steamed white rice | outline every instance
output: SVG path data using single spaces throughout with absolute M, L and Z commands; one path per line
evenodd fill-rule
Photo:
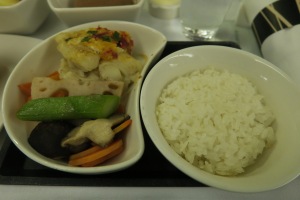
M 175 151 L 189 162 L 198 167 L 213 174 L 226 175 L 236 175 L 245 171 L 245 167 L 254 163 L 257 158 L 264 150 L 272 145 L 275 140 L 274 131 L 271 125 L 274 120 L 274 114 L 265 106 L 263 96 L 258 93 L 256 88 L 252 83 L 242 76 L 224 71 L 218 71 L 214 69 L 207 69 L 203 71 L 198 70 L 178 78 L 169 84 L 162 92 L 156 110 L 157 119 L 163 134 L 170 145 Z

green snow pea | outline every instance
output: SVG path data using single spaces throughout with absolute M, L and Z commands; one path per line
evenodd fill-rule
M 58 120 L 81 119 L 86 119 L 107 118 L 116 111 L 119 105 L 120 101 L 120 97 L 112 95 L 91 95 L 87 96 L 77 96 L 59 97 L 55 97 L 35 99 L 29 101 L 21 107 L 21 108 L 17 113 L 17 117 L 22 120 L 31 121 L 45 121 Z

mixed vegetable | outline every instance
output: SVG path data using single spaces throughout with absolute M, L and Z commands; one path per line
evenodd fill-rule
M 58 49 L 63 56 L 61 63 L 58 70 L 46 77 L 34 77 L 31 82 L 23 83 L 18 86 L 20 90 L 26 98 L 26 102 L 18 111 L 16 115 L 20 120 L 31 121 L 38 121 L 37 125 L 32 131 L 28 139 L 29 144 L 39 153 L 49 158 L 65 160 L 69 165 L 81 167 L 91 167 L 96 166 L 111 158 L 116 156 L 124 150 L 124 138 L 122 132 L 131 125 L 132 121 L 124 108 L 126 102 L 125 97 L 129 90 L 129 86 L 135 81 L 142 68 L 142 62 L 138 61 L 132 57 L 131 53 L 133 46 L 133 42 L 128 33 L 123 31 L 112 31 L 105 28 L 98 27 L 75 32 L 59 34 L 56 38 L 58 45 Z M 121 79 L 115 74 L 122 74 Z M 95 62 L 90 62 L 92 57 Z
M 47 98 L 41 98 L 31 99 L 31 83 L 19 84 L 20 91 L 26 96 L 27 102 L 21 107 L 17 113 L 17 117 L 21 120 L 30 121 L 40 121 L 36 127 L 32 131 L 28 139 L 29 144 L 37 151 L 43 155 L 55 159 L 68 159 L 68 164 L 75 166 L 90 167 L 98 165 L 122 152 L 124 147 L 122 137 L 114 137 L 128 127 L 132 121 L 129 116 L 121 112 L 120 105 L 121 97 L 114 95 L 106 95 L 99 94 L 83 96 L 68 96 L 67 93 L 56 92 L 51 96 Z M 55 74 L 58 73 L 54 73 L 48 76 L 55 80 L 59 80 Z

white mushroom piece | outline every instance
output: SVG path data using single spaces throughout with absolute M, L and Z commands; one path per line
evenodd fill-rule
M 84 122 L 81 126 L 77 127 L 70 132 L 62 141 L 61 146 L 64 147 L 74 147 L 79 146 L 85 143 L 90 141 L 100 146 L 104 147 L 108 145 L 113 139 L 115 135 L 114 130 L 113 132 L 112 127 L 121 123 L 127 119 L 129 119 L 129 115 L 115 115 L 107 119 L 101 119 L 91 120 Z

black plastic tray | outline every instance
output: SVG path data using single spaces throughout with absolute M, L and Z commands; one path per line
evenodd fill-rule
M 13 185 L 41 185 L 64 186 L 93 186 L 138 187 L 158 187 L 162 186 L 167 187 L 205 187 L 205 185 L 194 180 L 181 172 L 165 159 L 156 148 L 150 139 L 143 125 L 142 124 L 145 142 L 145 151 L 141 159 L 134 165 L 122 171 L 109 174 L 99 175 L 79 175 L 62 172 L 42 166 L 28 158 L 21 152 L 14 145 L 7 136 L 6 136 L 4 144 L 0 152 L 0 184 Z M 204 45 L 219 45 L 237 48 L 241 48 L 236 43 L 228 42 L 168 42 L 166 47 L 161 57 L 163 57 L 177 50 L 191 46 Z M 0 133 L 6 135 L 6 130 L 3 128 Z

